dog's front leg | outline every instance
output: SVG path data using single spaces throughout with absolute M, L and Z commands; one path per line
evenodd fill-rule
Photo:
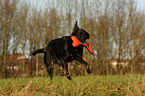
M 67 62 L 63 59 L 59 60 L 61 61 L 63 69 L 64 69 L 64 72 L 69 80 L 73 79 L 71 78 L 68 70 L 68 66 Z
M 77 61 L 79 61 L 79 63 L 84 65 L 86 69 L 88 74 L 91 74 L 92 70 L 91 72 L 90 65 L 88 63 L 81 58 L 76 58 Z

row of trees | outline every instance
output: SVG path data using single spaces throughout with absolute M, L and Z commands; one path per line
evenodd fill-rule
M 84 59 L 92 65 L 93 74 L 113 74 L 118 73 L 116 74 L 129 73 L 144 73 L 145 69 L 145 43 L 144 45 L 145 39 L 145 15 L 144 11 L 138 11 L 136 4 L 133 0 L 81 0 L 80 1 L 76 0 L 68 1 L 70 0 L 61 0 L 57 1 L 47 0 L 49 1 L 44 0 L 46 4 L 39 4 L 39 1 L 33 5 L 34 1 L 30 2 L 19 0 L 1 0 L 0 3 L 0 56 L 0 77 L 7 77 L 7 54 L 20 53 L 28 57 L 31 54 L 33 50 L 44 47 L 47 42 L 55 38 L 61 37 L 65 35 L 70 35 L 73 29 L 73 24 L 74 26 L 76 20 L 80 21 L 79 22 L 79 26 L 89 32 L 91 37 L 88 41 L 91 44 L 95 54 L 91 56 L 88 51 L 84 48 Z M 35 62 L 36 71 L 35 75 L 38 76 L 39 64 L 39 59 L 38 55 L 32 58 Z M 117 61 L 117 69 L 114 68 L 110 62 L 114 60 Z M 126 67 L 120 64 L 120 62 L 128 63 Z M 83 67 L 81 75 L 85 73 Z M 75 69 L 79 67 L 75 65 L 76 67 Z M 42 7 L 37 7 L 42 5 Z

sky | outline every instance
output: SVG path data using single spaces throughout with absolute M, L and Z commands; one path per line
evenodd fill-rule
M 145 0 L 135 0 L 136 3 L 137 1 L 137 9 L 142 11 L 143 9 L 145 12 Z
M 141 10 L 140 11 L 144 10 L 145 12 L 145 0 L 134 0 L 137 4 L 137 10 Z M 38 5 L 36 6 L 41 7 L 46 4 L 47 4 L 47 0 L 31 0 L 31 4 L 35 6 L 37 3 Z M 26 2 L 30 0 L 25 0 Z M 22 1 L 24 0 L 20 0 Z M 57 1 L 58 0 L 56 0 L 56 1 Z M 38 4 L 38 2 L 39 2 L 39 3 Z

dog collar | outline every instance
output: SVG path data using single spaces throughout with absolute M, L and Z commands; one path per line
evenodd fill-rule
M 80 41 L 79 40 L 76 36 L 71 36 L 72 41 L 73 41 L 72 45 L 74 46 L 72 47 L 79 47 L 77 46 L 81 45 L 85 46 L 88 50 L 89 52 L 93 54 L 93 49 L 92 51 L 91 46 L 88 42 L 84 42 L 84 43 Z

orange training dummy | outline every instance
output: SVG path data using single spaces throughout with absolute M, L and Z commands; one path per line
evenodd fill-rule
M 91 46 L 88 42 L 84 42 L 84 43 L 79 41 L 79 39 L 75 36 L 71 36 L 71 38 L 73 41 L 72 45 L 75 47 L 80 46 L 78 45 L 82 45 L 86 47 L 89 51 L 89 52 L 93 54 L 93 49 L 92 51 Z

